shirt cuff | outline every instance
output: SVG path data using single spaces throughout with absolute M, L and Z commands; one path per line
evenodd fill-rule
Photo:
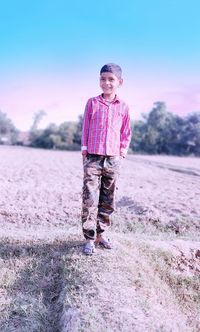
M 83 146 L 81 147 L 82 155 L 86 155 L 87 153 L 87 146 Z

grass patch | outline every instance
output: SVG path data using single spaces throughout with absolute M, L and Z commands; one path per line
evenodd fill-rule
M 62 303 L 58 300 L 63 287 L 63 275 L 64 263 L 63 256 L 67 250 L 65 243 L 54 242 L 45 244 L 33 243 L 25 243 L 4 241 L 0 243 L 1 265 L 3 273 L 1 276 L 1 287 L 7 293 L 4 298 L 5 304 L 1 305 L 0 331 L 9 332 L 13 331 L 17 332 L 34 331 L 44 331 L 53 332 L 60 331 L 59 326 L 60 317 L 62 310 Z
M 182 311 L 188 318 L 188 325 L 192 327 L 194 331 L 198 331 L 200 324 L 199 314 L 200 300 L 200 278 L 199 274 L 195 274 L 195 269 L 190 268 L 190 272 L 186 266 L 185 270 L 179 270 L 179 257 L 175 257 L 170 251 L 164 250 L 161 248 L 154 248 L 149 245 L 143 244 L 140 248 L 141 255 L 146 257 L 151 263 L 155 273 L 159 275 L 160 279 L 168 285 L 177 299 L 179 304 Z M 191 265 L 191 259 L 190 262 Z

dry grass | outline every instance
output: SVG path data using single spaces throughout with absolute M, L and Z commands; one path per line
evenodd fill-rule
M 55 243 L 50 244 L 40 243 L 8 241 L 1 241 L 1 248 L 2 266 L 3 276 L 8 281 L 1 284 L 1 289 L 4 290 L 8 305 L 4 305 L 1 311 L 2 316 L 0 326 L 0 331 L 59 331 L 56 326 L 58 321 L 57 317 L 60 313 L 60 307 L 55 312 L 54 303 L 56 303 L 62 288 L 62 273 L 63 267 L 62 258 L 62 254 L 65 250 L 65 244 Z
M 144 243 L 140 248 L 140 253 L 142 258 L 145 257 L 150 262 L 155 274 L 158 274 L 163 283 L 169 286 L 176 299 L 180 309 L 186 320 L 186 326 L 190 327 L 194 331 L 198 331 L 200 328 L 200 318 L 199 314 L 200 300 L 200 262 L 197 256 L 194 254 L 198 252 L 198 249 L 191 250 L 191 254 L 188 256 L 187 249 L 185 252 L 180 250 L 179 244 L 179 240 L 175 240 L 163 245 L 162 247 L 162 243 L 156 244 L 156 245 Z M 190 245 L 198 248 L 199 243 L 194 243 Z M 174 251 L 174 247 L 176 248 L 176 252 Z
M 135 332 L 151 331 L 174 332 L 200 331 L 199 307 L 200 303 L 200 254 L 199 229 L 200 211 L 197 203 L 200 195 L 198 174 L 200 167 L 198 159 L 186 159 L 180 166 L 180 159 L 160 159 L 130 156 L 126 163 L 126 171 L 121 177 L 117 200 L 117 212 L 110 236 L 114 244 L 114 251 L 105 251 L 99 248 L 94 256 L 86 257 L 81 254 L 83 241 L 80 226 L 80 216 L 82 173 L 79 153 L 73 153 L 6 148 L 0 148 L 0 176 L 2 184 L 0 194 L 0 221 L 1 225 L 0 242 L 0 332 L 7 332 L 76 332 L 83 331 L 91 332 L 108 331 Z
M 123 234 L 111 233 L 115 247 L 114 251 L 104 251 L 99 248 L 93 257 L 86 257 L 81 254 L 82 242 L 80 236 L 70 236 L 67 242 L 62 236 L 56 240 L 47 239 L 40 242 L 7 240 L 1 242 L 1 291 L 4 295 L 1 299 L 1 316 L 0 331 L 53 331 L 101 331 L 103 326 L 106 331 L 198 331 L 200 326 L 199 314 L 200 292 L 199 271 L 192 269 L 188 275 L 188 269 L 180 271 L 179 256 L 169 248 L 180 245 L 176 239 L 169 242 L 166 249 L 166 241 L 158 239 L 151 240 L 146 236 L 132 236 L 127 234 L 126 239 Z M 198 261 L 194 261 L 193 265 L 198 269 Z M 192 243 L 195 249 L 196 244 Z

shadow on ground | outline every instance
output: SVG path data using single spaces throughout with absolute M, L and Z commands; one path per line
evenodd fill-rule
M 82 241 L 61 242 L 57 243 L 37 244 L 33 243 L 27 244 L 20 243 L 19 241 L 13 242 L 5 241 L 1 241 L 0 246 L 0 257 L 7 265 L 11 271 L 15 269 L 16 278 L 14 282 L 6 287 L 7 295 L 9 299 L 9 306 L 5 308 L 6 312 L 4 310 L 0 323 L 0 332 L 21 331 L 36 331 L 57 332 L 61 330 L 59 325 L 63 309 L 63 303 L 60 298 L 62 290 L 65 286 L 64 270 L 66 266 L 66 261 L 68 261 L 70 254 L 73 250 L 81 250 Z M 22 269 L 17 269 L 18 261 L 24 261 L 24 265 Z

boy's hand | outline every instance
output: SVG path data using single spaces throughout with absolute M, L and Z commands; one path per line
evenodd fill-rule
M 87 154 L 87 152 L 83 154 L 82 155 L 83 163 L 85 161 Z

